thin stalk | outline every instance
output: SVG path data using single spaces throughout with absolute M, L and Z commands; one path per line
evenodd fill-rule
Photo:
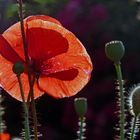
M 124 128 L 125 120 L 125 113 L 124 109 L 125 111 L 124 102 L 124 97 L 123 88 L 122 73 L 120 63 L 119 61 L 118 63 L 113 64 L 115 65 L 115 67 L 117 75 L 118 82 L 119 82 L 120 96 L 120 112 L 121 110 L 120 117 L 120 140 L 124 140 L 124 132 L 125 126 Z
M 20 89 L 22 99 L 23 103 L 23 105 L 25 116 L 25 124 L 24 122 L 25 128 L 25 140 L 30 140 L 30 133 L 29 120 L 29 116 L 28 107 L 25 101 L 24 93 L 23 90 L 22 83 L 20 77 L 20 75 L 17 75 L 17 77 Z
M 32 85 L 30 86 L 32 86 L 30 90 L 31 94 L 30 93 L 31 97 L 31 108 L 33 117 L 34 127 L 34 132 L 35 140 L 38 140 L 37 131 L 38 133 L 37 126 L 37 116 L 35 104 L 34 96 L 33 91 L 33 86 L 35 81 L 35 77 L 34 75 Z
M 19 4 L 19 13 L 21 28 L 22 37 L 24 49 L 25 59 L 27 67 L 28 78 L 29 82 L 30 89 L 28 97 L 28 101 L 30 101 L 30 96 L 31 98 L 31 106 L 33 107 L 31 107 L 33 115 L 34 130 L 35 140 L 38 140 L 37 135 L 37 122 L 36 111 L 34 97 L 33 89 L 33 85 L 34 81 L 33 83 L 32 80 L 30 69 L 30 66 L 28 54 L 28 52 L 25 36 L 24 26 L 23 13 L 22 4 L 22 0 L 18 0 Z
M 83 138 L 83 117 L 80 117 L 80 134 L 79 139 L 82 140 Z
M 79 117 L 79 131 L 77 131 L 78 139 L 79 140 L 84 140 L 85 139 L 84 135 L 85 127 L 84 129 L 85 125 L 85 117 Z
M 0 134 L 2 131 L 2 113 L 0 112 Z M 2 98 L 0 94 L 0 111 L 1 111 L 2 106 L 1 105 L 1 100 Z
M 2 128 L 2 117 L 0 113 L 0 133 L 1 133 L 3 129 Z M 0 107 L 1 109 L 1 105 Z
M 0 96 L 0 132 L 1 134 L 4 130 L 3 125 L 3 117 L 2 119 L 4 112 L 4 108 L 2 107 L 2 103 L 3 99 L 1 93 Z
M 30 65 L 29 61 L 28 52 L 26 41 L 25 36 L 24 26 L 23 13 L 22 4 L 22 0 L 17 1 L 19 2 L 19 15 L 20 19 L 21 31 L 23 44 L 24 50 L 25 59 L 27 67 L 27 71 L 29 83 L 30 88 L 32 84 L 30 69 Z
M 134 140 L 135 130 L 137 119 L 137 115 L 134 116 L 133 127 L 132 128 L 130 140 Z

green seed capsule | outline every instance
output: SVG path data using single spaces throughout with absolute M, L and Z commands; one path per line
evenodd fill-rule
M 112 61 L 116 63 L 117 63 L 121 60 L 124 55 L 125 51 L 125 48 L 122 42 L 120 41 L 112 41 L 108 43 L 105 45 L 105 52 L 107 57 Z
M 82 97 L 80 98 L 76 98 L 74 101 L 74 105 L 76 113 L 81 117 L 85 117 L 84 116 L 87 111 L 87 99 Z
M 23 63 L 19 61 L 20 62 L 16 62 L 13 66 L 13 72 L 18 75 L 24 72 L 24 67 Z

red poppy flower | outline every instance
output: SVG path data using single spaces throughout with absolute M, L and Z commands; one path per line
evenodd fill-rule
M 34 93 L 35 98 L 41 96 L 44 92 L 56 98 L 68 97 L 74 95 L 79 91 L 86 85 L 89 80 L 91 74 L 92 68 L 92 64 L 90 58 L 85 49 L 79 40 L 69 31 L 62 26 L 60 22 L 53 18 L 46 16 L 41 15 L 39 16 L 31 16 L 25 19 L 24 18 L 24 23 L 28 52 L 30 64 L 31 74 L 32 74 L 38 77 L 38 83 L 36 79 L 34 86 Z M 19 100 L 21 100 L 19 87 L 16 76 L 12 71 L 12 67 L 14 63 L 18 61 L 22 61 L 26 66 L 25 61 L 21 32 L 20 27 L 20 23 L 18 22 L 5 31 L 0 37 L 0 84 L 10 95 Z M 23 88 L 25 93 L 25 97 L 27 100 L 29 89 L 28 79 L 27 77 L 27 73 L 26 71 L 20 76 L 23 84 Z
M 10 140 L 10 135 L 7 133 L 0 133 L 0 140 Z

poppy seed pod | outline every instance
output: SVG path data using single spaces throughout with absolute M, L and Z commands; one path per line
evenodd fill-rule
M 130 93 L 130 100 L 129 98 L 130 101 L 130 105 L 132 109 L 132 113 L 136 115 L 137 116 L 140 112 L 140 86 L 137 86 L 133 88 L 132 89 Z
M 118 63 L 124 55 L 125 51 L 125 49 L 123 43 L 120 41 L 112 41 L 108 43 L 105 45 L 105 52 L 107 57 L 112 61 L 116 63 Z
M 13 72 L 18 75 L 24 72 L 24 66 L 22 62 L 20 61 L 18 62 L 16 62 L 13 66 Z
M 79 98 L 76 98 L 74 101 L 75 110 L 76 112 L 79 116 L 80 117 L 84 117 L 84 116 L 87 111 L 87 99 L 83 97 Z

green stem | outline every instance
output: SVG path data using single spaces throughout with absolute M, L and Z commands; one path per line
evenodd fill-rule
M 35 77 L 33 77 L 33 80 L 30 91 L 31 95 L 31 108 L 33 115 L 34 131 L 35 140 L 38 140 L 37 131 L 38 133 L 37 126 L 37 115 L 36 110 L 34 97 L 33 86 L 35 81 Z
M 0 134 L 2 131 L 2 114 L 0 112 Z M 0 107 L 1 109 L 1 105 Z
M 23 44 L 25 59 L 27 67 L 27 71 L 29 83 L 29 86 L 31 86 L 32 82 L 31 78 L 30 67 L 29 59 L 27 46 L 25 36 L 24 26 L 23 13 L 22 4 L 22 0 L 19 0 L 19 15 L 20 19 L 21 31 Z
M 120 96 L 120 112 L 121 110 L 120 117 L 120 140 L 124 140 L 124 132 L 125 126 L 124 128 L 125 120 L 125 113 L 124 100 L 123 85 L 122 73 L 120 63 L 120 62 L 114 64 L 115 66 L 115 67 L 117 75 L 118 82 L 119 82 Z
M 24 110 L 25 114 L 25 124 L 24 122 L 25 128 L 25 140 L 30 140 L 30 133 L 29 120 L 29 116 L 28 107 L 25 101 L 24 93 L 23 90 L 22 83 L 20 77 L 20 75 L 17 75 L 19 85 L 22 99 L 23 103 Z
M 1 93 L 0 96 L 0 132 L 1 134 L 4 130 L 3 129 L 3 119 L 2 119 L 4 112 L 4 108 L 3 110 L 2 103 L 3 99 Z
M 21 30 L 23 43 L 24 49 L 25 59 L 27 67 L 28 78 L 29 82 L 30 89 L 28 97 L 28 99 L 26 100 L 30 101 L 30 96 L 31 98 L 31 106 L 33 107 L 31 107 L 33 115 L 34 130 L 35 140 L 38 140 L 37 135 L 37 121 L 36 110 L 34 98 L 32 79 L 30 70 L 30 66 L 28 54 L 28 51 L 25 37 L 24 24 L 23 15 L 22 4 L 22 0 L 19 0 L 19 14 L 20 18 Z
M 84 117 L 80 117 L 79 120 L 80 124 L 79 125 L 79 136 L 78 134 L 79 140 L 83 140 L 84 134 Z
M 83 130 L 82 132 L 83 128 L 83 118 L 80 118 L 80 125 L 81 123 L 80 128 L 80 140 L 82 140 L 83 134 Z
M 38 140 L 37 131 L 38 133 L 37 124 L 37 115 L 35 107 L 35 103 L 34 98 L 31 102 L 31 106 L 33 114 L 33 118 L 34 128 L 34 132 L 35 140 Z M 32 98 L 32 97 L 31 96 L 31 98 Z
M 137 115 L 135 115 L 133 123 L 133 127 L 132 128 L 130 140 L 134 140 L 135 129 L 137 120 Z

